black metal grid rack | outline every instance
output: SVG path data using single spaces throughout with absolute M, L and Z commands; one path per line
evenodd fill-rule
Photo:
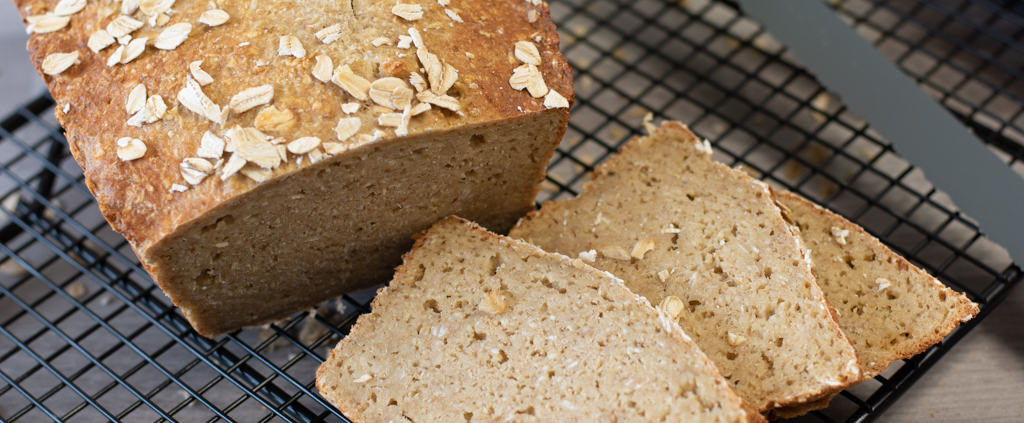
M 865 122 L 846 109 L 761 28 L 727 4 L 704 1 L 557 0 L 550 3 L 553 19 L 560 28 L 563 50 L 576 71 L 577 100 L 569 130 L 553 160 L 539 201 L 575 195 L 587 174 L 640 129 L 645 114 L 689 122 L 693 131 L 713 141 L 716 160 L 737 165 L 774 185 L 795 190 L 858 222 L 894 249 L 980 304 L 983 314 L 922 355 L 892 365 L 884 374 L 843 393 L 830 407 L 800 420 L 833 422 L 874 420 L 991 310 L 1022 277 L 1022 271 L 914 167 L 902 160 Z M 314 391 L 314 373 L 327 351 L 367 307 L 373 291 L 348 295 L 314 313 L 300 314 L 260 330 L 246 330 L 213 340 L 198 336 L 139 266 L 127 243 L 104 222 L 52 116 L 53 100 L 41 96 L 0 123 L 0 290 L 0 421 L 348 421 Z M 846 19 L 959 116 L 1013 167 L 1024 174 L 1024 78 L 1020 78 L 1024 13 L 1013 2 L 909 0 L 876 3 L 850 0 L 829 3 Z

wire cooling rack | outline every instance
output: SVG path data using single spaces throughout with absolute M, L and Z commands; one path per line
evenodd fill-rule
M 981 315 L 923 354 L 894 364 L 883 374 L 843 393 L 826 409 L 798 419 L 802 421 L 872 422 L 990 311 L 1022 277 L 1022 271 L 914 167 L 895 154 L 891 146 L 824 89 L 777 42 L 728 4 L 702 1 L 559 0 L 549 4 L 562 37 L 562 48 L 576 72 L 577 101 L 567 134 L 553 160 L 539 200 L 572 197 L 593 168 L 639 131 L 644 114 L 688 122 L 696 133 L 713 141 L 716 159 L 739 167 L 773 185 L 795 190 L 859 223 L 900 253 L 981 305 Z M 139 266 L 127 243 L 103 221 L 53 117 L 53 101 L 45 96 L 25 105 L 0 123 L 0 337 L 0 421 L 294 421 L 298 422 L 349 421 L 318 395 L 314 387 L 315 370 L 329 350 L 367 308 L 374 291 L 356 293 L 261 329 L 243 331 L 212 340 L 198 336 Z M 830 2 L 837 12 L 961 118 L 1014 169 L 1024 174 L 1022 46 L 1024 17 L 1017 2 L 906 0 L 874 3 L 863 1 Z

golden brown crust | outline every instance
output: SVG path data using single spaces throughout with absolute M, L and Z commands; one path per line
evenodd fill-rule
M 216 80 L 202 90 L 221 106 L 241 90 L 271 82 L 275 86 L 274 105 L 293 111 L 299 120 L 293 130 L 268 134 L 292 140 L 304 136 L 317 136 L 326 142 L 334 140 L 334 127 L 341 116 L 340 104 L 355 100 L 335 85 L 314 80 L 310 72 L 318 54 L 331 55 L 336 66 L 346 62 L 367 79 L 394 75 L 408 77 L 408 70 L 419 68 L 414 49 L 396 49 L 397 38 L 412 26 L 420 29 L 426 48 L 459 71 L 459 80 L 449 94 L 459 97 L 464 117 L 437 108 L 413 119 L 409 132 L 442 131 L 450 127 L 498 121 L 544 111 L 543 98 L 534 99 L 525 91 L 514 91 L 507 81 L 518 64 L 513 55 L 514 43 L 528 39 L 536 42 L 543 59 L 539 68 L 548 86 L 572 101 L 571 69 L 558 51 L 558 38 L 546 5 L 490 0 L 467 2 L 452 7 L 465 22 L 454 22 L 435 1 L 403 1 L 422 4 L 425 18 L 410 23 L 391 13 L 391 3 L 366 0 L 331 3 L 284 1 L 249 11 L 248 3 L 228 2 L 220 6 L 232 17 L 223 26 L 209 27 L 198 22 L 199 15 L 207 9 L 207 2 L 177 0 L 168 25 L 186 21 L 194 26 L 187 40 L 173 51 L 157 50 L 151 44 L 162 29 L 147 25 L 132 34 L 136 38 L 148 36 L 150 40 L 145 52 L 131 63 L 109 67 L 105 64 L 117 43 L 95 54 L 85 46 L 91 34 L 116 18 L 121 3 L 107 0 L 89 2 L 85 9 L 72 16 L 69 26 L 57 32 L 33 35 L 28 44 L 33 63 L 42 76 L 41 61 L 50 53 L 78 51 L 82 62 L 55 76 L 43 75 L 58 105 L 56 116 L 67 131 L 72 153 L 85 171 L 85 178 L 107 220 L 129 240 L 142 257 L 153 245 L 188 222 L 256 187 L 256 183 L 239 175 L 225 182 L 212 177 L 184 193 L 169 193 L 172 184 L 187 185 L 177 169 L 184 158 L 194 157 L 203 132 L 220 127 L 177 104 L 175 99 L 187 76 L 189 63 L 203 59 L 202 67 Z M 150 95 L 159 94 L 168 104 L 168 113 L 161 121 L 138 128 L 125 125 L 130 116 L 124 107 L 128 92 L 138 83 L 145 84 Z M 127 135 L 144 141 L 149 149 L 142 159 L 122 163 L 115 154 L 114 141 Z M 276 54 L 280 35 L 297 35 L 307 52 L 304 59 Z M 52 10 L 56 2 L 43 0 L 15 0 L 23 18 Z M 313 33 L 334 23 L 342 23 L 345 38 L 330 44 L 320 43 Z M 375 114 L 366 103 L 356 115 L 363 120 L 363 134 L 379 128 L 394 137 L 392 129 L 376 127 Z M 233 115 L 226 125 L 251 126 L 259 108 Z M 276 177 L 299 169 L 294 161 L 274 171 Z M 392 39 L 392 44 L 374 48 L 370 42 L 381 35 Z M 536 10 L 541 16 L 531 24 L 527 19 L 528 10 Z M 145 20 L 140 11 L 134 17 Z

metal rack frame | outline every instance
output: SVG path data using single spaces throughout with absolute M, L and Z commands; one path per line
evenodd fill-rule
M 864 422 L 874 420 L 995 307 L 1024 274 L 912 166 L 898 157 L 890 145 L 823 88 L 768 35 L 729 4 L 704 1 L 559 0 L 551 2 L 552 15 L 561 32 L 563 50 L 576 72 L 577 101 L 568 132 L 553 160 L 539 201 L 574 196 L 593 168 L 639 131 L 644 114 L 687 121 L 695 132 L 712 140 L 717 160 L 736 165 L 776 186 L 794 190 L 859 223 L 901 254 L 980 304 L 982 314 L 924 353 L 891 366 L 883 375 L 845 392 L 828 408 L 797 420 Z M 373 290 L 347 295 L 316 313 L 299 314 L 261 330 L 246 330 L 211 340 L 197 335 L 141 268 L 127 244 L 102 219 L 52 115 L 53 101 L 44 96 L 22 107 L 0 123 L 0 200 L 21 196 L 0 211 L 0 285 L 0 421 L 349 421 L 315 392 L 313 373 L 328 351 L 362 313 L 367 313 Z M 910 46 L 894 59 L 956 113 L 1016 170 L 1024 158 L 1023 88 L 998 76 L 1015 70 L 1006 51 L 1024 51 L 1013 32 L 1003 48 L 978 44 L 984 37 L 1001 40 L 997 14 L 1024 28 L 1020 13 L 998 2 L 915 0 L 872 3 L 852 0 L 834 4 L 838 12 L 885 51 L 890 42 Z M 980 100 L 964 90 L 968 84 L 980 84 L 992 92 Z M 948 67 L 970 77 L 952 84 L 940 75 Z M 949 22 L 961 22 L 979 35 L 952 34 Z M 908 37 L 902 25 L 916 25 L 926 38 Z M 921 55 L 932 58 L 933 68 L 925 69 L 914 62 Z M 981 11 L 1008 10 L 979 19 Z

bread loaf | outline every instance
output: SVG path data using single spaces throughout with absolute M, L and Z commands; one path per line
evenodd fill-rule
M 526 216 L 509 235 L 533 243 L 544 249 L 592 261 L 594 266 L 624 279 L 628 288 L 654 303 L 674 308 L 683 331 L 690 335 L 747 402 L 761 411 L 814 401 L 859 380 L 857 361 L 853 348 L 841 332 L 812 273 L 809 252 L 781 212 L 768 186 L 740 172 L 711 160 L 711 147 L 677 122 L 666 122 L 659 128 L 650 127 L 651 135 L 631 140 L 620 153 L 596 169 L 592 180 L 584 185 L 584 192 L 574 199 L 544 203 L 541 209 Z
M 620 280 L 576 260 L 543 251 L 531 245 L 493 234 L 461 219 L 452 217 L 442 220 L 420 237 L 389 285 L 377 294 L 370 314 L 363 315 L 317 371 L 317 388 L 353 422 L 490 422 L 494 421 L 579 422 L 763 422 L 760 415 L 743 404 L 710 362 L 667 315 L 625 288 Z
M 14 0 L 33 35 L 28 44 L 32 59 L 57 102 L 57 118 L 67 131 L 70 147 L 106 220 L 127 239 L 148 272 L 202 335 L 214 335 L 271 321 L 348 291 L 386 281 L 412 243 L 409 237 L 449 213 L 462 215 L 500 233 L 531 209 L 546 165 L 566 127 L 573 90 L 571 72 L 559 50 L 557 34 L 544 3 L 505 0 L 441 1 L 437 0 L 220 2 L 185 0 Z

